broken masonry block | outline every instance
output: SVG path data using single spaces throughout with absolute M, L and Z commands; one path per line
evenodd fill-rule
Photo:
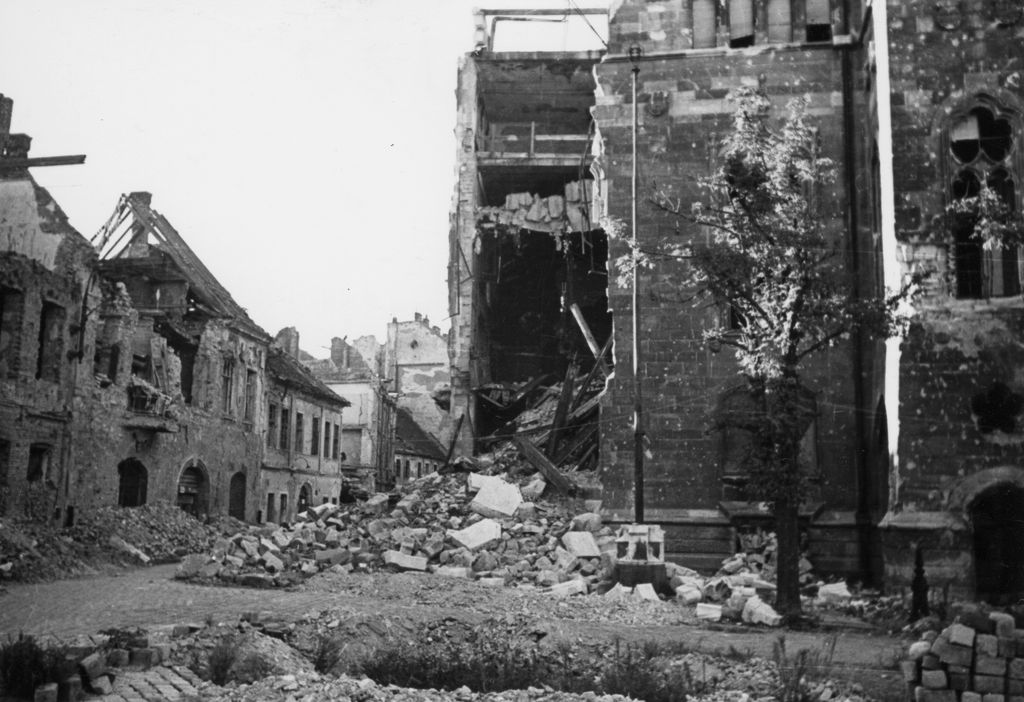
M 284 565 L 283 561 L 270 552 L 266 552 L 260 559 L 265 569 L 270 572 L 275 573 L 281 573 L 284 569 Z
M 922 669 L 933 670 L 941 668 L 941 662 L 938 656 L 933 653 L 928 653 L 921 658 L 921 665 Z
M 969 671 L 957 672 L 947 671 L 949 679 L 949 688 L 958 691 L 966 691 L 969 687 L 970 679 L 970 675 Z
M 1013 637 L 1015 629 L 1015 621 L 1014 616 L 1004 612 L 990 612 L 989 617 L 995 624 L 995 634 L 999 637 Z
M 975 643 L 974 647 L 980 656 L 994 656 L 998 655 L 998 640 L 996 636 L 987 634 L 976 634 Z
M 781 625 L 782 619 L 781 615 L 776 612 L 773 607 L 763 601 L 759 597 L 755 596 L 748 599 L 745 603 L 742 610 L 741 617 L 744 622 L 756 624 L 761 624 L 772 627 L 776 627 Z
M 1008 677 L 1019 680 L 1024 679 L 1024 658 L 1013 658 L 1009 661 L 1008 668 Z
M 113 687 L 111 678 L 107 675 L 102 675 L 97 678 L 90 680 L 90 688 L 95 693 L 102 696 L 109 695 L 112 693 Z
M 105 658 L 98 652 L 94 652 L 81 660 L 78 665 L 84 679 L 91 680 L 103 674 L 106 670 L 106 665 Z
M 571 531 L 584 531 L 597 532 L 601 530 L 602 526 L 602 519 L 600 514 L 590 512 L 577 515 L 573 518 L 571 526 Z
M 601 552 L 592 533 L 588 531 L 570 531 L 563 535 L 562 542 L 567 550 L 575 556 L 582 558 L 600 558 Z
M 1003 693 L 1005 679 L 1000 676 L 992 676 L 975 673 L 972 677 L 972 687 L 975 691 L 983 693 Z
M 57 702 L 58 696 L 58 687 L 57 683 L 46 683 L 35 688 L 33 698 L 34 702 Z
M 381 514 L 386 510 L 388 503 L 388 495 L 384 493 L 377 493 L 370 497 L 363 505 L 364 510 L 374 514 Z
M 959 623 L 954 623 L 949 628 L 949 641 L 951 643 L 963 646 L 973 646 L 976 633 L 974 629 Z
M 1010 695 L 1024 695 L 1024 681 L 1010 678 L 1007 681 L 1006 693 Z
M 384 563 L 395 566 L 403 570 L 425 571 L 427 567 L 427 559 L 419 556 L 415 556 L 397 551 L 389 550 L 384 553 Z
M 1007 671 L 1007 663 L 1006 659 L 997 657 L 978 655 L 975 660 L 974 667 L 975 674 L 999 676 L 1002 677 L 1006 675 Z
M 904 681 L 908 683 L 914 683 L 918 682 L 919 676 L 919 669 L 916 661 L 910 660 L 904 660 L 906 661 L 901 661 L 900 666 Z
M 502 532 L 501 525 L 492 519 L 486 518 L 461 530 L 448 530 L 447 536 L 463 547 L 471 551 L 475 551 L 495 543 L 501 539 Z
M 1016 642 L 1012 637 L 1000 636 L 998 639 L 998 655 L 1005 658 L 1013 658 L 1016 653 Z
M 695 613 L 698 618 L 710 621 L 720 621 L 722 617 L 722 609 L 721 605 L 706 603 L 698 603 L 696 609 Z
M 130 664 L 130 652 L 126 649 L 116 648 L 108 651 L 106 661 L 107 665 L 111 667 L 124 667 Z
M 585 580 L 579 579 L 573 579 L 552 585 L 547 591 L 547 593 L 556 596 L 569 596 L 579 594 L 587 594 L 588 590 L 588 586 Z
M 909 646 L 907 655 L 910 660 L 915 662 L 919 660 L 932 649 L 932 644 L 926 641 L 916 641 Z
M 964 690 L 961 695 L 961 702 L 982 702 L 982 695 L 977 692 L 969 690 Z
M 444 565 L 439 567 L 434 571 L 437 575 L 445 577 L 466 578 L 472 578 L 472 571 L 469 567 L 453 566 Z
M 914 691 L 915 702 L 958 702 L 955 690 L 942 690 L 930 689 L 923 687 L 917 687 Z
M 73 674 L 64 679 L 58 686 L 57 700 L 60 702 L 78 702 L 84 695 L 82 678 L 79 675 Z
M 983 695 L 982 702 L 1005 702 L 1005 695 L 998 693 L 988 693 Z
M 144 648 L 132 648 L 130 654 L 130 664 L 134 666 L 138 666 L 143 668 L 147 668 L 151 667 L 159 662 L 157 651 L 153 648 L 148 647 Z
M 700 589 L 691 585 L 683 584 L 675 588 L 675 594 L 677 599 L 681 600 L 684 604 L 689 605 L 697 604 L 702 601 L 703 595 Z
M 643 600 L 656 601 L 660 601 L 660 599 L 652 584 L 650 583 L 639 583 L 634 588 L 633 595 Z
M 487 482 L 483 485 L 469 505 L 470 510 L 486 517 L 510 517 L 515 515 L 517 508 L 524 502 L 518 486 L 508 483 L 500 479 L 496 479 Z
M 946 672 L 942 670 L 926 670 L 921 672 L 921 684 L 926 688 L 934 690 L 939 689 L 946 689 L 948 681 Z

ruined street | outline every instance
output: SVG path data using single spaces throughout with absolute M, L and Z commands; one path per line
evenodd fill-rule
M 395 628 L 410 630 L 420 624 L 458 621 L 471 626 L 493 617 L 518 619 L 522 627 L 540 630 L 553 641 L 612 647 L 615 641 L 632 642 L 655 641 L 667 646 L 698 652 L 770 659 L 778 635 L 739 626 L 701 624 L 675 602 L 609 602 L 599 597 L 555 599 L 543 593 L 503 589 L 426 574 L 321 574 L 292 590 L 264 590 L 200 585 L 174 580 L 175 564 L 129 570 L 116 574 L 45 583 L 9 585 L 0 598 L 0 630 L 68 641 L 93 636 L 102 630 L 144 628 L 158 639 L 169 640 L 175 625 L 215 623 L 232 625 L 252 615 L 289 626 L 317 620 L 357 622 L 350 632 L 372 638 Z M 788 650 L 822 651 L 834 636 L 834 651 L 826 670 L 815 671 L 819 676 L 859 683 L 877 699 L 896 698 L 905 688 L 896 665 L 905 644 L 897 637 L 874 633 L 867 627 L 845 618 L 842 623 L 812 631 L 791 631 L 784 633 Z M 135 669 L 115 680 L 115 692 L 146 675 Z

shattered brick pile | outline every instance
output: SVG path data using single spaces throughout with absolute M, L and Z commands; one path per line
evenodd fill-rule
M 105 507 L 84 514 L 73 527 L 61 528 L 38 522 L 8 519 L 0 520 L 0 578 L 24 581 L 38 581 L 70 577 L 93 571 L 104 566 L 123 564 L 143 564 L 175 560 L 188 553 L 203 552 L 210 548 L 218 533 L 215 528 L 198 521 L 174 505 L 159 502 L 131 508 Z
M 933 630 L 925 632 L 921 640 L 910 645 L 907 659 L 900 664 L 905 678 L 917 702 L 999 702 L 1024 698 L 1024 629 L 1018 629 L 1012 614 L 993 612 L 985 616 L 979 613 L 973 613 L 939 632 Z
M 475 473 L 447 475 L 433 474 L 406 485 L 398 495 L 379 494 L 355 505 L 320 505 L 306 511 L 298 522 L 286 528 L 273 525 L 253 526 L 228 538 L 219 539 L 209 554 L 186 558 L 177 572 L 181 579 L 218 580 L 255 587 L 279 586 L 322 571 L 371 571 L 382 569 L 435 572 L 445 576 L 480 579 L 490 584 L 528 583 L 561 594 L 587 593 L 601 581 L 610 566 L 615 547 L 613 531 L 602 525 L 598 514 L 586 513 L 573 516 L 568 507 L 539 499 L 545 485 L 542 478 L 534 478 L 523 487 L 499 477 Z

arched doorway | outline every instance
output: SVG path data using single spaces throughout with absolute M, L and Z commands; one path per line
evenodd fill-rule
M 229 515 L 237 519 L 245 521 L 245 513 L 246 481 L 244 472 L 236 472 L 231 478 L 229 486 Z
M 183 469 L 178 481 L 177 490 L 177 505 L 183 510 L 197 518 L 205 516 L 208 512 L 208 505 L 209 483 L 206 472 L 201 463 L 192 461 Z
M 137 458 L 128 458 L 118 464 L 119 483 L 118 488 L 118 507 L 134 507 L 146 504 L 148 483 L 148 474 L 144 465 Z
M 1010 483 L 1002 483 L 983 490 L 970 505 L 970 514 L 974 535 L 974 554 L 977 597 L 995 604 L 1002 604 L 1017 600 L 1024 592 L 1024 488 Z
M 310 485 L 307 483 L 301 486 L 298 499 L 297 508 L 297 514 L 300 514 L 312 505 L 312 490 Z

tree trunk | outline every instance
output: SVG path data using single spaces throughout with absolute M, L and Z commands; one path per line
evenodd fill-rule
M 801 615 L 799 584 L 800 542 L 799 533 L 798 510 L 799 503 L 795 500 L 785 498 L 774 500 L 774 515 L 778 549 L 776 554 L 777 582 L 776 610 L 783 616 L 784 620 L 790 620 Z

